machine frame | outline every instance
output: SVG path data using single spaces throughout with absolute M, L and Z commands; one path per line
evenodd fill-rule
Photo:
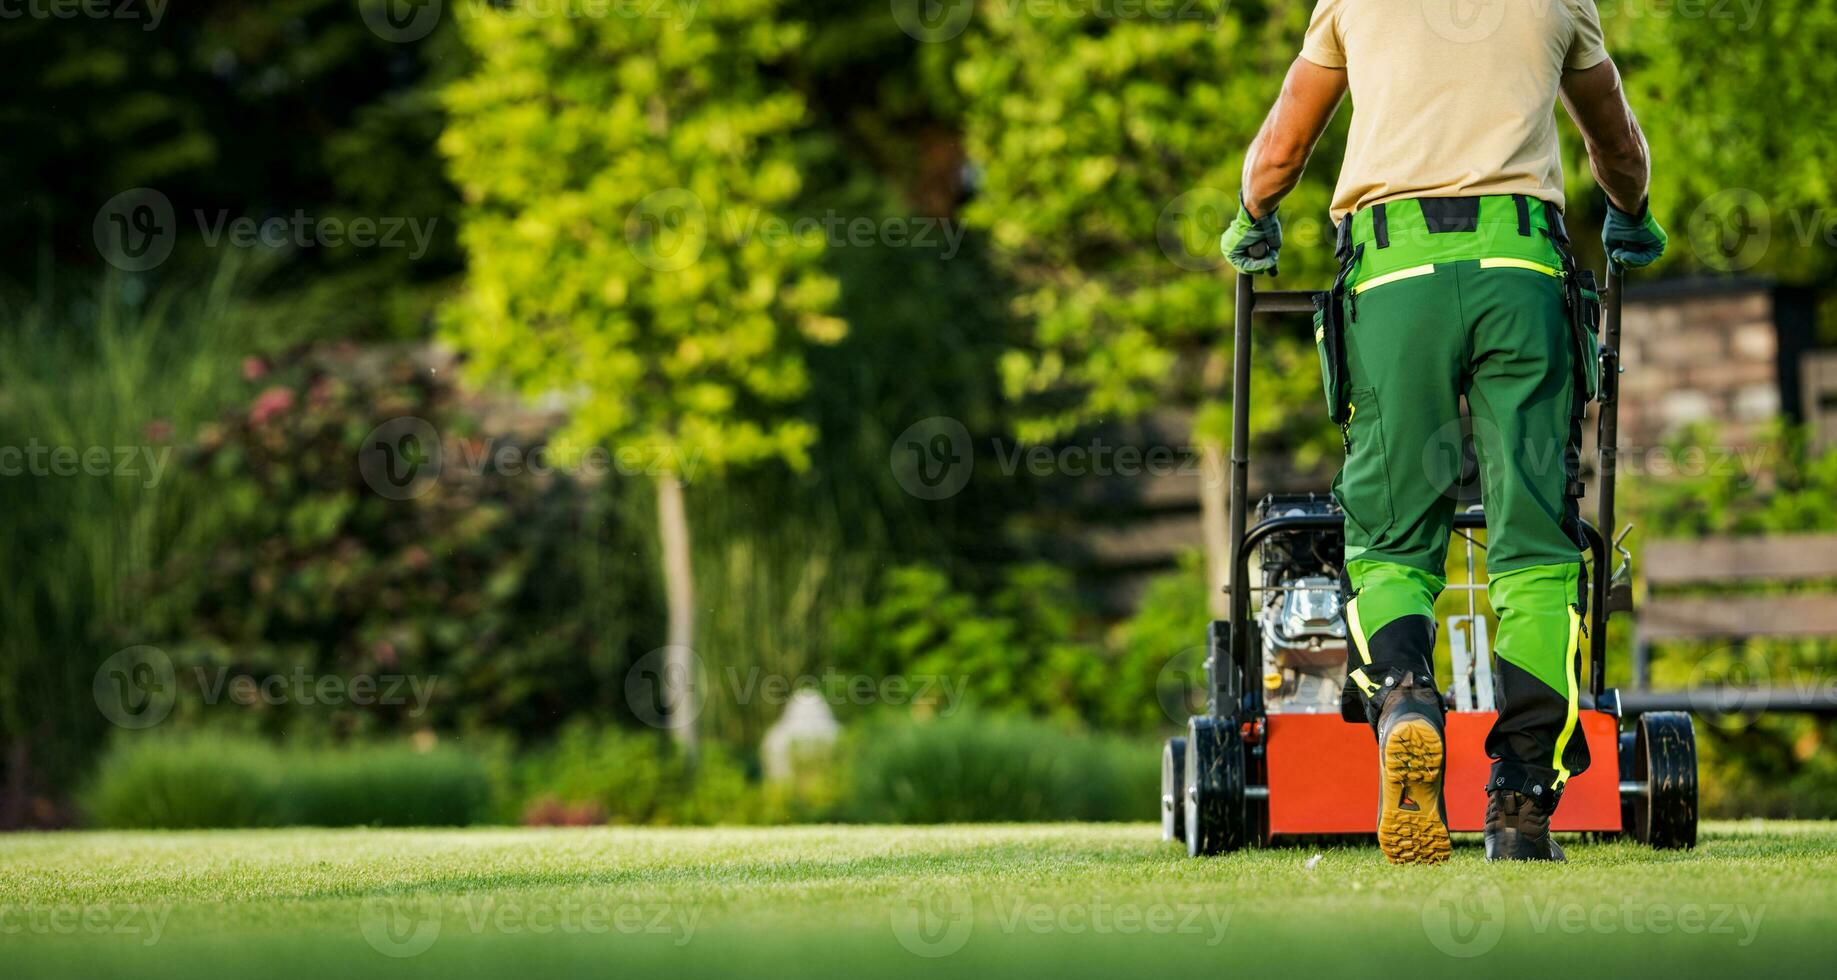
M 1250 275 L 1238 274 L 1235 299 L 1229 513 L 1230 557 L 1229 618 L 1208 629 L 1206 668 L 1207 711 L 1188 720 L 1186 736 L 1169 739 L 1163 750 L 1163 838 L 1183 841 L 1194 857 L 1271 844 L 1283 839 L 1375 834 L 1378 791 L 1377 751 L 1368 726 L 1323 713 L 1271 713 L 1264 701 L 1263 648 L 1251 593 L 1270 587 L 1251 585 L 1249 562 L 1259 543 L 1296 532 L 1344 534 L 1339 514 L 1289 514 L 1266 517 L 1248 528 L 1249 418 L 1253 322 L 1257 315 L 1313 314 L 1316 293 L 1308 291 L 1257 291 Z M 1600 530 L 1614 528 L 1618 382 L 1623 272 L 1610 262 L 1599 334 L 1596 521 L 1581 523 L 1589 557 L 1588 680 L 1581 702 L 1580 728 L 1596 763 L 1569 782 L 1552 829 L 1632 836 L 1657 848 L 1691 847 L 1695 844 L 1697 782 L 1694 729 L 1686 712 L 1654 712 L 1623 719 L 1619 692 L 1606 687 L 1607 623 L 1613 611 L 1630 611 L 1630 554 Z M 1483 742 L 1497 712 L 1450 709 L 1446 729 L 1446 801 L 1451 831 L 1482 829 L 1487 758 Z M 1483 512 L 1463 509 L 1453 522 L 1458 534 L 1485 526 Z M 1610 568 L 1615 552 L 1627 562 L 1617 571 Z

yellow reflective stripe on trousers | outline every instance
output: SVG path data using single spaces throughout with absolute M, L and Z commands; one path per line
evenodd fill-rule
M 1368 666 L 1372 664 L 1357 612 L 1357 596 L 1346 604 L 1346 616 L 1355 647 L 1363 663 Z M 1379 686 L 1370 679 L 1363 669 L 1359 668 L 1352 671 L 1350 675 L 1368 696 L 1374 696 Z
M 1483 269 L 1498 268 L 1515 268 L 1538 272 L 1547 275 L 1560 278 L 1561 270 L 1555 267 L 1525 259 L 1505 257 L 1483 258 L 1479 262 L 1479 267 Z
M 1434 264 L 1426 264 L 1400 270 L 1377 276 L 1373 278 L 1359 283 L 1352 287 L 1352 293 L 1357 294 L 1378 286 L 1406 279 L 1433 274 L 1436 268 Z
M 1577 673 L 1581 616 L 1571 605 L 1568 609 L 1571 619 L 1564 668 L 1564 677 L 1567 688 L 1567 707 L 1564 726 L 1556 741 L 1553 762 L 1557 775 L 1551 789 L 1560 789 L 1571 774 L 1563 765 L 1564 754 L 1578 721 L 1579 715 L 1578 695 L 1579 680 Z

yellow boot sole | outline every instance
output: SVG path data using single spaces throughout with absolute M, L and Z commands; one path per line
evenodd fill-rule
M 1387 858 L 1394 864 L 1436 864 L 1447 860 L 1452 850 L 1448 831 L 1440 813 L 1444 749 L 1442 737 L 1426 719 L 1408 719 L 1395 725 L 1383 746 L 1382 793 L 1378 833 L 1379 846 Z

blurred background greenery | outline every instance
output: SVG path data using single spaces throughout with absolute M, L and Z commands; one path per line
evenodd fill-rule
M 556 15 L 567 4 L 452 3 L 405 28 L 388 0 L 207 1 L 168 8 L 157 24 L 23 17 L 0 33 L 10 72 L 0 251 L 0 445 L 131 448 L 136 473 L 0 476 L 0 826 L 240 826 L 281 824 L 1150 818 L 1157 740 L 1183 711 L 1209 611 L 1204 541 L 1116 613 L 1100 609 L 1061 547 L 1071 527 L 1062 479 L 983 466 L 944 500 L 909 493 L 889 450 L 920 419 L 953 418 L 976 440 L 1049 444 L 1173 406 L 1190 427 L 1178 440 L 1215 464 L 1223 435 L 1230 285 L 1214 250 L 1247 145 L 1308 20 L 1306 0 L 1186 0 L 1133 6 L 832 0 L 646 4 L 647 14 Z M 1819 233 L 1791 235 L 1787 216 L 1830 221 L 1837 0 L 1690 15 L 1619 4 L 1603 20 L 1657 160 L 1652 202 L 1678 243 L 1660 276 L 1725 275 L 1729 261 L 1692 237 L 1753 192 L 1776 214 L 1774 242 L 1740 271 L 1816 290 L 1824 344 L 1837 252 Z M 1762 476 L 1630 480 L 1631 509 L 1646 535 L 1837 529 L 1837 465 L 1782 423 Z M 1769 814 L 1832 815 L 1837 803 L 1829 724 L 1792 717 L 1708 733 L 1717 800 Z M 845 733 L 819 779 L 767 780 L 758 747 L 785 700 L 735 694 L 746 676 L 962 679 L 960 697 L 834 701 Z M 1274 335 L 1259 351 L 1253 418 L 1262 457 L 1317 476 L 1336 449 L 1302 340 Z M 210 676 L 431 678 L 425 704 L 244 703 L 199 689 Z M 402 416 L 432 422 L 447 460 L 432 491 L 403 500 L 376 491 L 356 462 L 367 433 Z M 1290 204 L 1283 281 L 1323 282 L 1330 264 L 1325 208 L 1346 128 L 1343 111 Z M 101 665 L 143 644 L 175 669 L 172 714 L 145 732 L 114 724 L 98 704 Z M 401 219 L 432 230 L 423 248 L 212 239 L 217 221 Z M 653 652 L 675 642 L 707 678 L 690 742 L 653 722 L 630 686 Z M 172 256 L 147 270 L 114 260 L 102 230 L 111 199 L 150 187 L 176 208 Z M 460 454 L 599 445 L 700 464 L 594 474 L 454 465 Z M 733 225 L 833 216 L 962 233 L 947 252 L 890 236 L 734 240 Z M 1602 202 L 1568 128 L 1569 226 L 1592 265 Z M 1687 678 L 1711 648 L 1661 648 L 1658 678 Z M 1837 666 L 1830 643 L 1800 640 L 1777 649 L 1813 671 Z

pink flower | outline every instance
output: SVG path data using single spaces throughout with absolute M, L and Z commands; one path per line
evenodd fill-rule
M 248 381 L 258 380 L 268 374 L 268 367 L 261 358 L 251 356 L 243 358 L 241 370 L 243 378 Z
M 278 386 L 267 389 L 256 398 L 250 409 L 249 420 L 252 425 L 262 425 L 272 418 L 290 409 L 294 402 L 294 394 L 290 389 Z

